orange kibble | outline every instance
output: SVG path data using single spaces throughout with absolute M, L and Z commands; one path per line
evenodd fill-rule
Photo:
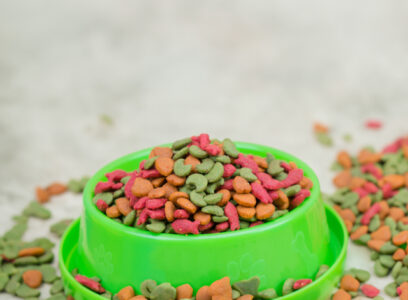
M 282 190 L 278 190 L 278 194 L 279 198 L 274 201 L 274 203 L 279 209 L 283 210 L 288 208 L 290 203 L 289 204 L 289 200 L 287 196 Z
M 192 167 L 192 171 L 195 172 L 196 170 L 196 166 L 201 163 L 201 161 L 193 156 L 192 155 L 188 155 L 185 160 L 184 163 L 186 165 L 191 165 Z
M 123 197 L 124 198 L 119 198 L 115 200 L 115 203 L 119 211 L 122 215 L 126 216 L 133 210 L 130 206 L 129 200 L 127 198 Z
M 232 289 L 230 283 L 230 279 L 229 277 L 225 277 L 223 278 L 218 280 L 212 283 L 209 288 L 209 292 L 212 297 L 222 296 L 224 298 L 219 298 L 222 299 L 232 299 Z
M 173 156 L 173 152 L 171 148 L 167 147 L 156 147 L 154 148 L 153 148 L 149 156 L 149 158 L 155 157 L 155 156 L 171 158 Z
M 366 149 L 362 149 L 358 155 L 358 157 L 357 158 L 360 164 L 376 163 L 382 158 L 382 154 L 380 153 L 374 153 Z
M 165 178 L 163 177 L 157 177 L 159 178 L 154 178 L 151 182 L 154 188 L 156 188 L 162 186 L 163 182 L 164 184 Z
M 212 300 L 211 297 L 210 291 L 209 290 L 209 286 L 203 286 L 197 291 L 196 296 L 196 300 Z
M 129 299 L 130 300 L 146 300 L 148 299 L 144 296 L 142 295 L 139 295 L 135 296 Z
M 344 209 L 339 213 L 343 220 L 348 220 L 352 222 L 353 223 L 355 222 L 356 218 L 356 217 L 352 210 L 347 208 L 348 209 Z
M 162 186 L 165 191 L 165 198 L 169 198 L 170 195 L 175 192 L 178 191 L 176 187 L 167 182 L 168 183 L 166 183 Z
M 156 188 L 152 190 L 148 193 L 147 197 L 148 196 L 150 199 L 154 199 L 163 198 L 165 195 L 165 190 L 162 188 Z
M 348 232 L 349 233 L 350 233 L 353 227 L 353 223 L 349 220 L 343 220 L 344 223 Z
M 268 168 L 268 164 L 266 160 L 266 158 L 254 155 L 253 158 L 253 159 L 258 166 L 264 169 Z
M 189 195 L 188 194 L 184 192 L 177 191 L 173 193 L 172 193 L 169 198 L 170 201 L 174 203 L 175 203 L 178 198 L 184 198 L 189 199 Z
M 380 226 L 377 230 L 371 233 L 371 239 L 375 240 L 379 240 L 388 241 L 391 239 L 391 231 L 389 227 L 390 226 L 385 225 L 384 226 Z
M 106 209 L 106 215 L 110 218 L 116 218 L 120 216 L 121 214 L 117 206 L 115 205 L 111 206 Z
M 340 215 L 340 214 L 342 210 L 342 208 L 338 205 L 333 205 L 333 209 Z
M 177 300 L 184 299 L 188 299 L 192 297 L 193 295 L 193 288 L 188 284 L 184 284 L 182 285 L 177 287 L 176 290 Z
M 119 299 L 120 300 L 129 300 L 136 295 L 132 287 L 130 286 L 126 286 L 128 287 L 123 288 L 118 292 L 117 296 Z
M 24 283 L 31 288 L 38 288 L 42 283 L 43 276 L 40 270 L 28 270 L 23 273 L 22 278 Z
M 217 203 L 217 205 L 222 207 L 226 205 L 230 199 L 231 197 L 231 192 L 229 190 L 225 189 L 222 189 L 217 192 L 217 193 L 221 193 L 223 196 L 221 200 Z
M 393 241 L 394 245 L 399 246 L 405 244 L 408 240 L 408 231 L 406 230 L 404 231 L 402 231 L 397 234 L 392 238 L 392 243 Z
M 400 300 L 408 300 L 408 290 L 403 290 L 399 297 Z
M 19 257 L 32 256 L 40 256 L 45 253 L 45 249 L 41 247 L 33 247 L 29 248 L 26 248 L 19 251 L 18 254 Z
M 368 232 L 368 226 L 364 225 L 359 227 L 355 230 L 355 231 L 351 233 L 350 237 L 352 240 L 356 240 L 360 238 L 360 237 Z
M 171 158 L 167 157 L 158 157 L 155 161 L 154 165 L 155 165 L 156 170 L 162 175 L 164 176 L 168 176 L 173 172 L 174 162 Z
M 396 207 L 391 207 L 389 210 L 389 214 L 388 216 L 392 218 L 396 221 L 398 221 L 405 216 L 405 215 L 404 211 L 400 208 Z
M 313 126 L 313 131 L 316 133 L 328 133 L 329 130 L 327 126 L 319 122 L 315 122 Z
M 351 168 L 352 164 L 352 161 L 350 155 L 345 151 L 340 151 L 337 156 L 337 161 L 343 168 L 347 169 Z
M 178 198 L 176 201 L 177 205 L 184 209 L 191 214 L 193 214 L 197 211 L 197 207 L 189 200 L 185 198 Z
M 240 217 L 244 218 L 245 219 L 250 219 L 254 216 L 256 212 L 255 208 L 251 207 L 246 207 L 238 205 L 237 207 L 237 211 Z
M 211 215 L 206 213 L 204 213 L 200 211 L 200 212 L 195 213 L 193 217 L 195 219 L 193 220 L 198 220 L 200 221 L 200 225 L 206 225 L 210 223 L 211 221 Z
M 236 176 L 233 180 L 233 187 L 236 192 L 240 194 L 246 194 L 251 192 L 251 187 L 247 180 L 240 176 Z
M 168 200 L 165 204 L 165 216 L 168 222 L 173 222 L 175 218 L 174 217 L 174 213 L 176 209 L 176 208 L 173 202 L 169 201 Z
M 269 204 L 262 203 L 258 203 L 256 207 L 256 217 L 258 220 L 262 220 L 270 218 L 274 213 L 275 211 L 275 207 L 273 204 L 267 203 Z
M 391 185 L 392 189 L 398 189 L 405 185 L 405 179 L 404 175 L 392 174 L 388 175 L 387 175 L 382 178 L 382 182 L 383 184 L 388 183 Z
M 290 160 L 289 165 L 291 168 L 292 169 L 297 169 L 297 166 L 295 162 L 291 161 Z
M 49 201 L 51 196 L 49 192 L 47 190 L 42 188 L 38 186 L 35 190 L 36 194 L 36 198 L 39 203 L 45 203 Z
M 367 243 L 367 245 L 369 248 L 374 250 L 378 252 L 382 246 L 387 242 L 383 240 L 369 240 Z
M 359 281 L 352 276 L 350 275 L 344 275 L 342 279 L 341 280 L 340 285 L 341 289 L 345 290 L 346 291 L 358 291 L 360 285 Z
M 404 282 L 399 286 L 401 290 L 402 291 L 408 291 L 408 282 Z
M 304 176 L 299 183 L 299 185 L 300 185 L 302 189 L 311 189 L 313 186 L 313 182 L 308 178 Z
M 389 208 L 390 209 L 388 204 L 387 201 L 383 200 L 379 202 L 378 202 L 380 206 L 380 210 L 379 215 L 381 220 L 385 219 L 385 216 L 386 218 L 389 212 Z
M 336 187 L 341 188 L 349 186 L 351 182 L 352 178 L 352 176 L 350 170 L 344 170 L 340 172 L 334 177 L 333 182 Z
M 362 197 L 358 202 L 357 207 L 359 211 L 364 213 L 365 212 L 370 208 L 371 204 L 371 199 L 369 195 Z
M 133 195 L 137 196 L 135 197 L 140 197 L 147 196 L 150 191 L 154 188 L 152 184 L 149 180 L 143 178 L 137 177 L 139 178 L 136 178 L 131 189 Z
M 253 299 L 253 295 L 248 294 L 244 294 L 246 295 L 243 295 L 237 298 L 237 300 L 251 300 Z
M 174 186 L 181 186 L 185 184 L 186 178 L 185 177 L 181 177 L 174 174 L 172 174 L 166 177 L 167 182 L 168 182 Z
M 55 182 L 46 187 L 47 192 L 51 195 L 58 195 L 63 193 L 67 190 L 67 186 L 64 184 L 57 182 Z
M 402 146 L 403 153 L 405 158 L 408 159 L 408 144 L 406 143 L 405 142 Z
M 408 216 L 404 216 L 406 217 L 401 218 L 399 221 L 406 225 L 408 224 Z M 407 205 L 408 207 L 408 204 Z
M 353 189 L 361 187 L 367 182 L 366 180 L 360 177 L 352 177 L 350 184 L 349 183 L 349 188 L 353 190 Z
M 256 199 L 254 195 L 252 194 L 235 194 L 234 193 L 233 198 L 239 205 L 247 207 L 255 207 L 256 203 Z
M 333 295 L 332 300 L 350 300 L 352 299 L 350 294 L 345 291 L 341 289 L 340 289 Z
M 399 248 L 394 252 L 394 253 L 392 257 L 394 260 L 399 261 L 403 260 L 406 255 L 405 251 L 403 249 Z
M 407 187 L 408 189 L 408 172 L 407 173 L 406 172 L 404 176 L 405 180 L 405 187 Z

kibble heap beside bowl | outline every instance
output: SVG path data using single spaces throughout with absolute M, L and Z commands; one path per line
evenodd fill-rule
M 196 137 L 180 140 L 171 145 L 140 151 L 121 158 L 107 165 L 92 177 L 84 193 L 84 210 L 80 223 L 78 248 L 68 267 L 80 267 L 81 274 L 100 277 L 104 287 L 115 294 L 125 286 L 133 286 L 136 291 L 144 280 L 150 278 L 159 282 L 171 282 L 175 287 L 188 282 L 195 291 L 225 276 L 233 282 L 259 276 L 261 289 L 273 287 L 280 291 L 286 278 L 314 278 L 322 264 L 334 264 L 339 254 L 328 250 L 331 238 L 316 176 L 308 166 L 296 158 L 281 151 L 263 146 L 245 143 L 233 143 L 229 138 L 222 141 L 212 140 L 205 134 Z M 342 249 L 344 241 L 336 242 L 335 248 Z

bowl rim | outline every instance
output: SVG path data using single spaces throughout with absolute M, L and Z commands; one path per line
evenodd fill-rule
M 320 183 L 314 171 L 304 162 L 300 159 L 284 151 L 267 146 L 253 143 L 243 142 L 234 142 L 240 152 L 243 151 L 248 154 L 255 152 L 254 154 L 259 155 L 261 151 L 264 155 L 269 152 L 273 154 L 276 158 L 288 161 L 294 161 L 299 168 L 304 170 L 304 175 L 310 179 L 313 183 L 310 196 L 305 199 L 297 208 L 290 211 L 286 214 L 274 220 L 249 228 L 232 231 L 209 234 L 187 235 L 164 233 L 156 233 L 130 226 L 126 226 L 115 221 L 109 218 L 104 214 L 93 204 L 94 188 L 99 181 L 107 181 L 105 174 L 118 168 L 118 166 L 128 161 L 140 159 L 142 157 L 147 157 L 151 150 L 156 146 L 147 148 L 125 155 L 106 164 L 101 168 L 91 177 L 86 186 L 83 194 L 84 216 L 89 215 L 93 218 L 100 224 L 108 225 L 112 228 L 120 231 L 125 234 L 146 238 L 161 240 L 176 241 L 194 241 L 211 240 L 221 238 L 226 239 L 230 238 L 243 237 L 249 234 L 255 234 L 264 232 L 285 224 L 304 213 L 316 203 L 320 198 Z M 159 147 L 172 145 L 170 144 L 164 144 Z

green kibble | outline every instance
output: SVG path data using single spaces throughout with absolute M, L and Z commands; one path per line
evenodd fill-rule
M 17 270 L 14 266 L 13 264 L 9 263 L 4 265 L 3 264 L 1 271 L 1 273 L 4 273 L 9 276 L 14 274 L 18 271 Z
M 4 289 L 7 284 L 9 280 L 9 278 L 8 274 L 4 273 L 5 272 L 0 272 L 0 292 Z
M 29 265 L 38 264 L 38 260 L 37 257 L 31 256 L 26 256 L 24 257 L 19 257 L 14 260 L 14 265 L 17 266 L 24 266 Z
M 146 225 L 146 229 L 147 229 L 152 232 L 156 233 L 160 233 L 164 231 L 166 228 L 166 226 L 164 222 L 162 222 L 156 221 L 156 222 Z
M 156 160 L 157 160 L 158 156 L 154 156 L 154 157 L 147 159 L 144 164 L 143 168 L 146 170 L 148 170 L 153 167 Z
M 238 157 L 239 153 L 239 152 L 236 147 L 234 143 L 233 143 L 231 139 L 227 138 L 223 140 L 223 149 L 226 154 L 231 157 L 236 158 Z
M 381 247 L 379 252 L 382 254 L 392 254 L 399 248 L 397 247 L 390 242 L 387 242 Z
M 256 175 L 255 176 L 250 168 L 242 168 L 238 170 L 240 171 L 239 172 L 240 176 L 247 180 L 247 181 L 252 182 L 256 181 L 258 179 Z
M 46 283 L 51 283 L 55 281 L 58 277 L 56 273 L 56 271 L 54 267 L 50 265 L 43 265 L 39 267 L 39 269 L 41 272 L 43 276 L 43 281 Z
M 380 218 L 378 214 L 376 214 L 371 220 L 368 227 L 369 232 L 373 232 L 377 230 L 380 227 L 381 223 Z
M 54 281 L 50 289 L 51 296 L 52 295 L 54 295 L 58 293 L 63 291 L 64 290 L 64 286 L 63 283 L 61 279 Z
M 204 201 L 204 195 L 203 193 L 199 193 L 195 191 L 192 191 L 190 194 L 190 199 L 192 203 L 199 207 L 203 207 L 207 205 L 206 201 Z
M 42 219 L 49 219 L 51 216 L 51 212 L 43 206 L 36 201 L 31 201 L 28 205 L 23 211 L 23 214 L 26 216 L 30 217 L 34 217 Z
M 123 224 L 128 225 L 126 226 L 131 226 L 133 225 L 136 218 L 136 211 L 134 210 L 132 210 L 129 214 L 125 216 L 123 220 Z
M 406 255 L 403 260 L 404 261 L 402 261 L 405 266 L 408 266 L 408 255 Z
M 208 180 L 207 179 L 204 175 L 198 174 L 193 174 L 189 176 L 188 176 L 186 181 L 186 185 L 193 186 L 195 191 L 198 192 L 204 192 L 208 184 Z
M 379 259 L 382 265 L 388 268 L 392 268 L 394 266 L 395 262 L 391 255 L 380 255 Z
M 52 262 L 54 258 L 54 253 L 53 255 L 52 251 L 48 251 L 46 252 L 42 255 L 37 258 L 38 259 L 38 263 L 41 264 L 50 263 Z
M 125 176 L 127 177 L 123 177 L 120 181 L 123 185 L 127 185 L 125 184 L 130 180 L 131 176 Z
M 267 153 L 266 158 L 266 160 L 268 164 L 272 161 L 276 159 L 275 158 L 273 154 L 269 153 Z
M 18 223 L 15 225 L 8 231 L 4 234 L 4 239 L 9 241 L 12 240 L 21 240 L 22 237 L 26 231 L 28 226 L 26 222 L 20 222 L 22 223 Z
M 209 158 L 205 158 L 201 163 L 196 166 L 196 171 L 203 174 L 207 174 L 213 168 L 214 164 L 215 164 L 213 160 Z
M 82 192 L 82 188 L 80 183 L 79 181 L 75 179 L 70 179 L 67 185 L 68 190 L 71 192 L 76 193 L 80 193 Z
M 168 283 L 163 283 L 159 285 L 151 292 L 150 297 L 151 300 L 174 300 L 176 297 L 176 289 L 173 287 Z
M 195 145 L 193 145 L 189 147 L 189 153 L 193 156 L 199 159 L 203 159 L 207 157 L 208 157 L 208 153 L 197 146 Z
M 293 290 L 293 285 L 297 281 L 291 278 L 286 279 L 286 280 L 283 285 L 282 291 L 282 295 L 284 296 L 290 294 Z
M 157 284 L 156 281 L 149 279 L 144 281 L 143 281 L 140 286 L 140 288 L 142 295 L 148 298 L 150 298 L 152 291 L 156 288 Z
M 398 261 L 399 262 L 396 262 L 391 271 L 391 274 L 394 279 L 398 277 L 401 271 L 403 264 L 402 266 L 402 262 Z
M 185 160 L 181 158 L 175 161 L 173 170 L 176 175 L 180 177 L 184 177 L 190 174 L 192 169 L 192 165 L 186 165 L 184 164 Z
M 51 232 L 58 236 L 58 237 L 62 237 L 65 231 L 71 223 L 74 220 L 70 219 L 65 219 L 53 224 L 50 228 L 50 232 Z
M 329 266 L 324 264 L 322 265 L 321 265 L 315 277 L 315 280 L 322 276 L 322 275 L 328 271 L 329 267 Z
M 100 193 L 95 195 L 93 199 L 93 203 L 96 204 L 97 200 L 101 199 L 106 202 L 107 205 L 110 206 L 113 200 L 113 194 L 108 192 L 103 192 L 105 193 Z
M 286 210 L 279 210 L 275 211 L 271 218 L 274 219 L 278 218 L 288 213 L 290 211 Z
M 215 193 L 215 194 L 206 195 L 203 199 L 207 205 L 211 205 L 216 204 L 222 199 L 223 195 L 224 194 L 219 193 Z
M 205 192 L 208 194 L 214 194 L 216 189 L 219 186 L 215 183 L 211 183 L 213 184 L 209 184 L 206 189 Z
M 385 299 L 381 296 L 377 296 L 371 299 L 375 300 L 383 300 Z
M 385 267 L 381 264 L 380 260 L 377 260 L 374 265 L 374 270 L 375 274 L 379 277 L 384 277 L 388 275 L 389 269 Z
M 223 164 L 227 164 L 231 163 L 231 160 L 229 156 L 225 155 L 219 155 L 221 156 L 217 156 L 213 157 L 216 162 L 219 162 Z
M 224 172 L 224 168 L 221 162 L 216 162 L 210 171 L 207 175 L 205 175 L 209 183 L 213 183 L 216 182 L 222 178 Z
M 327 146 L 329 147 L 333 145 L 333 141 L 331 137 L 328 133 L 322 132 L 317 132 L 316 131 L 315 136 L 318 142 L 322 145 Z
M 280 160 L 274 160 L 270 162 L 267 169 L 267 173 L 268 173 L 273 176 L 276 176 L 283 172 L 284 170 L 280 165 Z
M 233 284 L 233 288 L 238 291 L 239 291 L 241 295 L 249 294 L 254 296 L 257 295 L 260 282 L 260 281 L 259 277 L 255 276 L 250 279 L 246 280 L 239 281 Z
M 275 289 L 271 288 L 269 288 L 259 292 L 258 293 L 255 298 L 256 299 L 260 298 L 261 299 L 274 299 L 278 297 L 277 293 L 276 293 Z
M 403 283 L 403 282 L 407 282 L 408 280 L 408 275 L 399 275 L 395 280 L 395 282 L 399 285 Z
M 212 219 L 212 221 L 216 223 L 220 223 L 228 221 L 228 217 L 224 216 L 213 216 Z
M 301 189 L 301 186 L 299 185 L 294 185 L 289 187 L 285 189 L 284 188 L 284 193 L 285 193 L 287 197 L 292 197 L 296 195 Z
M 179 140 L 178 140 L 173 143 L 172 145 L 172 149 L 174 150 L 178 150 L 185 147 L 191 143 L 192 142 L 191 138 L 184 138 Z
M 66 300 L 66 295 L 65 297 L 64 293 L 59 293 L 54 295 L 53 295 L 50 297 L 45 300 Z
M 124 187 L 122 187 L 122 188 L 115 191 L 114 191 L 112 195 L 113 195 L 113 199 L 116 199 L 121 197 L 124 196 Z
M 240 229 L 242 229 L 249 228 L 250 224 L 249 222 L 243 221 L 239 221 L 240 225 Z
M 365 234 L 363 235 L 358 239 L 354 241 L 356 243 L 362 245 L 366 245 L 367 243 L 371 238 L 372 237 L 368 234 Z
M 240 297 L 242 295 L 236 290 L 232 289 L 232 299 L 236 299 Z
M 210 205 L 203 207 L 201 210 L 202 212 L 217 216 L 224 216 L 224 212 L 222 208 L 218 206 L 214 205 Z
M 185 147 L 176 152 L 173 156 L 173 160 L 176 160 L 184 157 L 188 155 L 189 153 L 189 148 L 187 147 Z
M 392 297 L 396 297 L 397 295 L 397 287 L 398 287 L 397 283 L 393 282 L 392 282 L 388 284 L 387 284 L 384 289 L 384 291 L 388 296 Z
M 15 279 L 14 275 L 7 283 L 5 287 L 5 291 L 9 294 L 15 295 L 16 294 L 16 290 L 20 287 L 21 284 L 18 279 Z
M 23 298 L 32 297 L 36 297 L 40 295 L 40 291 L 36 289 L 31 288 L 25 284 L 22 284 L 17 288 L 15 292 L 17 296 Z
M 351 270 L 353 273 L 355 278 L 361 282 L 366 282 L 370 279 L 370 275 L 371 276 L 369 272 L 365 270 L 354 268 L 351 269 Z

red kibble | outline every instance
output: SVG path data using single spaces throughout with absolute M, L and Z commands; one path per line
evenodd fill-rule
M 134 205 L 133 206 L 134 209 L 136 210 L 140 210 L 145 208 L 146 207 L 146 203 L 149 198 L 147 197 L 143 197 L 139 199 L 138 199 Z
M 376 166 L 372 163 L 369 163 L 362 166 L 361 167 L 361 171 L 364 173 L 369 173 L 373 175 L 376 179 L 381 179 L 382 177 L 382 173 L 381 169 Z
M 223 185 L 222 185 L 220 189 L 226 189 L 231 191 L 232 189 L 233 191 L 233 179 L 229 179 L 225 181 Z
M 154 210 L 146 209 L 148 214 L 150 218 L 158 220 L 164 220 L 165 218 L 165 211 L 163 207 L 162 209 L 158 209 Z
M 278 199 L 279 198 L 279 194 L 278 191 L 270 191 L 269 194 L 270 198 L 271 196 L 272 201 L 273 203 L 273 201 Z
M 373 217 L 380 212 L 381 208 L 380 204 L 379 203 L 375 203 L 366 211 L 361 219 L 361 224 L 366 225 L 368 225 Z
M 124 192 L 126 197 L 131 201 L 133 200 L 131 199 L 136 199 L 138 198 L 134 195 L 133 194 L 131 190 L 132 190 L 132 187 L 136 178 L 140 176 L 140 175 L 137 171 L 133 171 L 135 172 L 131 173 L 131 176 L 125 186 Z
M 291 169 L 293 170 L 289 171 L 288 176 L 283 180 L 281 182 L 282 187 L 286 188 L 293 185 L 297 184 L 302 180 L 303 176 L 303 170 L 301 169 Z
M 162 208 L 167 200 L 168 199 L 162 198 L 158 199 L 150 199 L 146 200 L 146 205 L 145 207 L 149 209 L 155 209 Z
M 179 219 L 188 219 L 190 215 L 186 210 L 182 209 L 178 209 L 174 211 L 174 218 Z
M 251 223 L 249 227 L 252 227 L 260 225 L 264 223 L 265 222 L 260 221 L 256 221 L 256 222 Z
M 281 162 L 280 165 L 285 171 L 286 172 L 288 172 L 292 169 L 290 165 L 286 162 Z
M 225 164 L 224 166 L 224 170 L 223 177 L 226 178 L 232 176 L 236 170 L 236 167 L 234 165 L 230 164 Z
M 124 183 L 119 182 L 117 183 L 116 183 L 112 185 L 112 190 L 117 190 L 121 188 L 122 188 L 123 184 Z
M 258 167 L 258 166 L 254 160 L 248 157 L 247 157 L 241 153 L 240 152 L 237 159 L 235 159 L 234 163 L 239 165 L 243 167 L 251 169 L 254 174 L 256 174 L 259 172 Z
M 215 228 L 216 231 L 218 232 L 222 232 L 228 229 L 229 227 L 229 223 L 227 222 L 224 222 L 217 224 Z
M 199 225 L 198 228 L 200 232 L 203 232 L 208 230 L 212 228 L 214 224 L 211 220 L 208 224 L 204 225 Z
M 395 193 L 393 192 L 391 184 L 387 182 L 388 183 L 386 183 L 382 186 L 383 198 L 386 199 L 391 198 Z
M 98 293 L 104 293 L 105 291 L 105 290 L 101 285 L 100 283 L 93 280 L 85 276 L 81 275 L 76 275 L 75 277 L 76 281 L 80 283 L 81 285 L 85 286 L 94 291 Z
M 105 174 L 109 181 L 114 182 L 120 181 L 123 177 L 126 177 L 128 175 L 127 172 L 126 172 L 122 170 L 115 170 L 115 171 L 108 173 Z
M 365 284 L 360 287 L 360 288 L 364 295 L 370 298 L 373 298 L 377 296 L 380 292 L 378 289 L 373 286 L 369 284 Z
M 293 288 L 295 290 L 297 290 L 304 287 L 305 286 L 311 283 L 313 281 L 310 279 L 301 279 L 299 280 L 298 280 L 294 283 Z
M 202 150 L 206 150 L 206 148 L 210 143 L 210 139 L 208 134 L 204 133 L 202 134 L 200 134 L 198 138 L 199 144 L 199 146 Z
M 370 193 L 367 190 L 361 187 L 359 187 L 354 189 L 353 188 L 353 192 L 357 193 L 359 196 L 359 198 L 362 198 L 368 195 Z
M 206 146 L 204 150 L 208 153 L 213 156 L 215 156 L 219 154 L 221 150 L 218 145 L 210 144 Z
M 94 193 L 97 194 L 111 190 L 113 185 L 115 185 L 111 182 L 98 182 L 95 188 Z
M 149 216 L 148 209 L 143 209 L 137 221 L 137 225 L 140 225 L 145 224 Z
M 366 182 L 363 186 L 363 187 L 368 193 L 373 194 L 377 193 L 378 189 L 378 188 L 374 183 L 370 182 Z
M 185 219 L 177 219 L 172 223 L 172 227 L 175 232 L 179 234 L 188 234 L 190 233 L 195 234 L 199 234 L 198 226 L 200 225 L 200 221 L 198 220 L 197 220 L 193 222 L 189 220 Z
M 272 178 L 269 174 L 262 172 L 260 172 L 256 174 L 256 175 L 261 182 L 264 188 L 268 189 L 269 190 L 276 190 L 282 188 L 282 186 L 281 182 L 277 180 Z
M 156 169 L 152 169 L 150 170 L 145 170 L 141 171 L 141 177 L 146 179 L 149 178 L 157 178 L 162 176 Z
M 96 203 L 96 205 L 100 211 L 105 212 L 108 207 L 109 207 L 107 203 L 103 200 L 102 199 L 98 199 Z
M 268 193 L 262 185 L 257 182 L 252 182 L 254 183 L 251 183 L 252 192 L 257 199 L 266 204 L 274 202 L 273 201 L 271 197 L 270 197 Z
M 382 126 L 383 125 L 381 121 L 377 120 L 368 120 L 367 122 L 366 120 L 365 126 L 370 129 L 380 129 Z
M 291 202 L 291 204 L 293 208 L 299 206 L 306 198 L 310 196 L 310 190 L 306 189 L 302 189 L 297 193 Z
M 237 230 L 240 229 L 240 226 L 238 213 L 236 207 L 230 202 L 228 202 L 225 207 L 224 210 L 225 215 L 228 217 L 229 226 L 231 231 Z

